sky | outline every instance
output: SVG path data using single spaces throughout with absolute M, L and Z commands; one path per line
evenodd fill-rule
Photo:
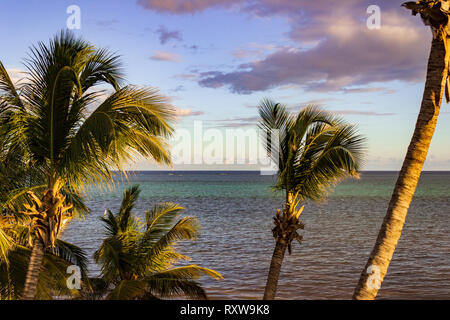
M 80 28 L 72 31 L 99 47 L 105 47 L 121 56 L 127 82 L 135 85 L 156 87 L 168 97 L 177 111 L 177 121 L 174 125 L 178 133 L 172 144 L 196 148 L 184 136 L 194 133 L 200 124 L 204 134 L 208 129 L 210 138 L 203 147 L 216 143 L 220 132 L 225 136 L 227 130 L 255 130 L 258 118 L 257 104 L 265 97 L 284 104 L 294 113 L 309 104 L 316 104 L 358 125 L 359 131 L 367 138 L 368 148 L 364 170 L 399 170 L 414 128 L 422 97 L 431 38 L 431 31 L 416 17 L 400 6 L 403 0 L 314 0 L 152 0 L 44 1 L 32 0 L 12 1 L 0 0 L 0 28 L 3 42 L 0 51 L 0 59 L 14 79 L 19 79 L 24 69 L 23 60 L 29 52 L 29 47 L 39 41 L 46 41 L 67 26 L 67 20 L 72 16 L 66 9 L 73 4 L 80 8 Z M 450 108 L 444 103 L 424 170 L 450 170 Z M 373 14 L 367 10 L 371 4 L 380 7 L 380 28 L 369 29 L 366 22 Z M 175 164 L 175 169 L 218 169 L 226 167 L 216 163 L 208 164 L 203 161 L 197 165 Z M 157 168 L 149 161 L 138 159 L 129 168 L 140 170 Z M 255 169 L 254 165 L 244 164 L 231 166 L 235 169 Z M 249 151 L 243 156 L 237 151 L 233 158 L 250 156 Z

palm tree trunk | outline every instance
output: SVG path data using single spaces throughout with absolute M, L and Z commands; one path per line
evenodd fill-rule
M 263 300 L 274 300 L 275 298 L 277 287 L 279 276 L 281 269 L 282 264 L 287 247 L 287 241 L 283 240 L 277 240 L 275 248 L 273 254 L 270 267 L 266 285 Z
M 438 37 L 433 39 L 428 63 L 427 76 L 421 108 L 413 135 L 401 170 L 385 217 L 369 259 L 362 273 L 352 298 L 360 300 L 370 300 L 374 299 L 385 276 L 399 240 L 409 207 L 414 195 L 435 129 L 445 88 L 445 84 L 448 72 L 447 62 L 449 57 L 445 47 L 444 39 Z M 376 271 L 373 275 L 369 274 L 370 270 Z
M 41 242 L 37 239 L 34 240 L 33 248 L 27 273 L 24 291 L 22 299 L 25 300 L 33 300 L 35 296 L 39 275 L 41 269 L 44 252 L 43 246 Z

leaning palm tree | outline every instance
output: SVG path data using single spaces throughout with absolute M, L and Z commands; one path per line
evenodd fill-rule
M 180 260 L 190 260 L 188 257 L 176 252 L 173 246 L 180 240 L 192 240 L 196 238 L 199 226 L 197 220 L 193 217 L 185 217 L 179 220 L 177 218 L 183 208 L 176 204 L 166 203 L 154 206 L 152 210 L 145 213 L 145 224 L 131 213 L 138 198 L 140 191 L 138 186 L 134 186 L 125 190 L 121 206 L 116 216 L 109 209 L 105 213 L 105 217 L 101 218 L 106 228 L 106 237 L 94 255 L 95 261 L 101 265 L 101 278 L 91 279 L 92 289 L 86 291 L 85 297 L 118 300 L 151 299 L 165 298 L 182 295 L 194 298 L 207 298 L 204 289 L 194 280 L 204 275 L 218 279 L 222 278 L 220 274 L 213 270 L 193 265 L 186 265 L 179 267 L 173 267 L 173 264 Z
M 31 55 L 25 60 L 26 78 L 18 85 L 13 84 L 4 67 L 0 68 L 0 104 L 3 109 L 8 109 L 8 138 L 10 147 L 24 150 L 28 167 L 36 168 L 42 183 L 40 193 L 28 192 L 29 197 L 20 213 L 31 218 L 32 252 L 22 299 L 34 299 L 44 251 L 53 247 L 62 227 L 76 212 L 76 203 L 86 184 L 109 183 L 113 178 L 112 169 L 122 169 L 124 164 L 136 154 L 152 158 L 159 163 L 170 163 L 166 140 L 173 131 L 169 123 L 173 116 L 173 110 L 155 89 L 122 86 L 122 74 L 118 56 L 114 55 L 103 49 L 98 49 L 69 32 L 63 31 L 47 44 L 41 42 L 31 48 Z M 100 98 L 107 93 L 98 86 L 110 85 L 114 91 L 103 102 Z
M 448 103 L 450 99 L 448 71 L 450 53 L 448 49 L 448 21 L 450 13 L 450 1 L 442 0 L 420 0 L 422 1 L 404 3 L 403 6 L 412 11 L 413 16 L 419 13 L 425 24 L 431 27 L 433 36 L 428 64 L 426 81 L 422 103 L 415 129 L 400 172 L 382 225 L 379 232 L 375 245 L 363 270 L 353 296 L 353 299 L 370 300 L 375 298 L 387 271 L 402 232 L 408 210 L 416 189 L 436 126 L 444 92 Z
M 293 240 L 301 242 L 302 236 L 298 234 L 298 230 L 305 227 L 299 219 L 307 200 L 318 201 L 323 200 L 331 187 L 346 177 L 357 177 L 361 165 L 364 147 L 364 139 L 357 134 L 355 126 L 346 124 L 343 120 L 314 106 L 309 106 L 302 110 L 295 116 L 289 115 L 284 106 L 265 99 L 260 106 L 260 127 L 265 133 L 264 143 L 272 159 L 278 163 L 278 174 L 276 188 L 285 192 L 285 204 L 282 210 L 277 210 L 274 220 L 275 226 L 272 231 L 276 242 L 271 262 L 264 295 L 264 300 L 271 300 L 275 298 L 279 276 L 286 249 L 291 255 Z

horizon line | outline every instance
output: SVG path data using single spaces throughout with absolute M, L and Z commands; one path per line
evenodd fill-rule
M 169 170 L 165 169 L 164 170 L 154 169 L 146 169 L 144 170 L 124 170 L 124 172 L 180 172 L 237 172 L 235 173 L 240 172 L 259 173 L 261 171 L 259 170 L 230 170 L 222 169 L 224 170 L 210 169 L 182 169 L 184 170 L 178 169 Z M 373 172 L 398 173 L 401 171 L 399 170 L 362 170 L 361 173 Z M 422 170 L 422 173 L 427 173 L 431 172 L 435 173 L 442 172 L 450 172 L 450 168 L 446 170 Z M 117 173 L 121 173 L 123 171 L 119 171 L 115 170 L 113 172 Z

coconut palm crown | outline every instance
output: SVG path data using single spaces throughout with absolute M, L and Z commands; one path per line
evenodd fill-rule
M 33 250 L 24 298 L 33 299 L 42 255 L 48 245 L 53 246 L 64 220 L 69 219 L 76 211 L 81 192 L 87 184 L 110 183 L 113 177 L 113 169 L 123 169 L 123 165 L 137 154 L 153 159 L 159 163 L 171 163 L 166 140 L 174 132 L 169 122 L 175 117 L 172 108 L 156 89 L 123 85 L 123 76 L 119 57 L 105 50 L 97 48 L 67 31 L 63 31 L 47 43 L 40 42 L 31 48 L 29 57 L 25 61 L 25 78 L 18 84 L 13 83 L 4 66 L 0 63 L 0 112 L 8 125 L 7 144 L 10 149 L 22 150 L 27 168 L 33 168 L 33 177 L 37 176 L 42 192 L 28 191 L 29 197 L 25 200 L 21 214 L 29 216 L 32 226 Z M 112 93 L 105 91 L 105 86 L 111 87 Z M 24 199 L 14 195 L 16 201 Z M 18 194 L 25 195 L 20 189 Z
M 303 237 L 297 232 L 305 227 L 299 219 L 307 200 L 318 201 L 323 200 L 331 187 L 345 177 L 357 177 L 362 163 L 365 146 L 365 139 L 358 134 L 355 126 L 347 124 L 340 118 L 322 110 L 315 106 L 309 106 L 303 109 L 296 115 L 290 115 L 285 106 L 266 99 L 260 105 L 260 128 L 266 133 L 264 142 L 271 158 L 278 163 L 279 169 L 275 188 L 285 191 L 285 204 L 283 209 L 278 210 L 274 218 L 275 226 L 272 231 L 276 242 L 264 295 L 264 299 L 274 299 L 280 271 L 286 248 L 291 255 L 293 240 L 301 241 Z
M 105 227 L 105 238 L 99 248 L 94 255 L 95 260 L 101 267 L 101 278 L 91 279 L 94 284 L 93 291 L 87 293 L 89 297 L 117 300 L 154 299 L 168 298 L 176 296 L 184 296 L 205 299 L 207 296 L 205 291 L 196 280 L 202 276 L 209 276 L 216 279 L 222 279 L 221 275 L 216 271 L 195 265 L 185 265 L 174 268 L 174 264 L 181 260 L 190 260 L 190 258 L 177 252 L 173 247 L 179 240 L 193 240 L 197 238 L 199 226 L 197 219 L 189 216 L 177 219 L 184 207 L 171 203 L 164 203 L 156 205 L 149 211 L 145 211 L 145 222 L 141 222 L 132 212 L 140 193 L 139 186 L 134 186 L 125 190 L 122 202 L 117 214 L 113 214 L 109 209 L 105 213 L 105 217 L 101 218 Z

